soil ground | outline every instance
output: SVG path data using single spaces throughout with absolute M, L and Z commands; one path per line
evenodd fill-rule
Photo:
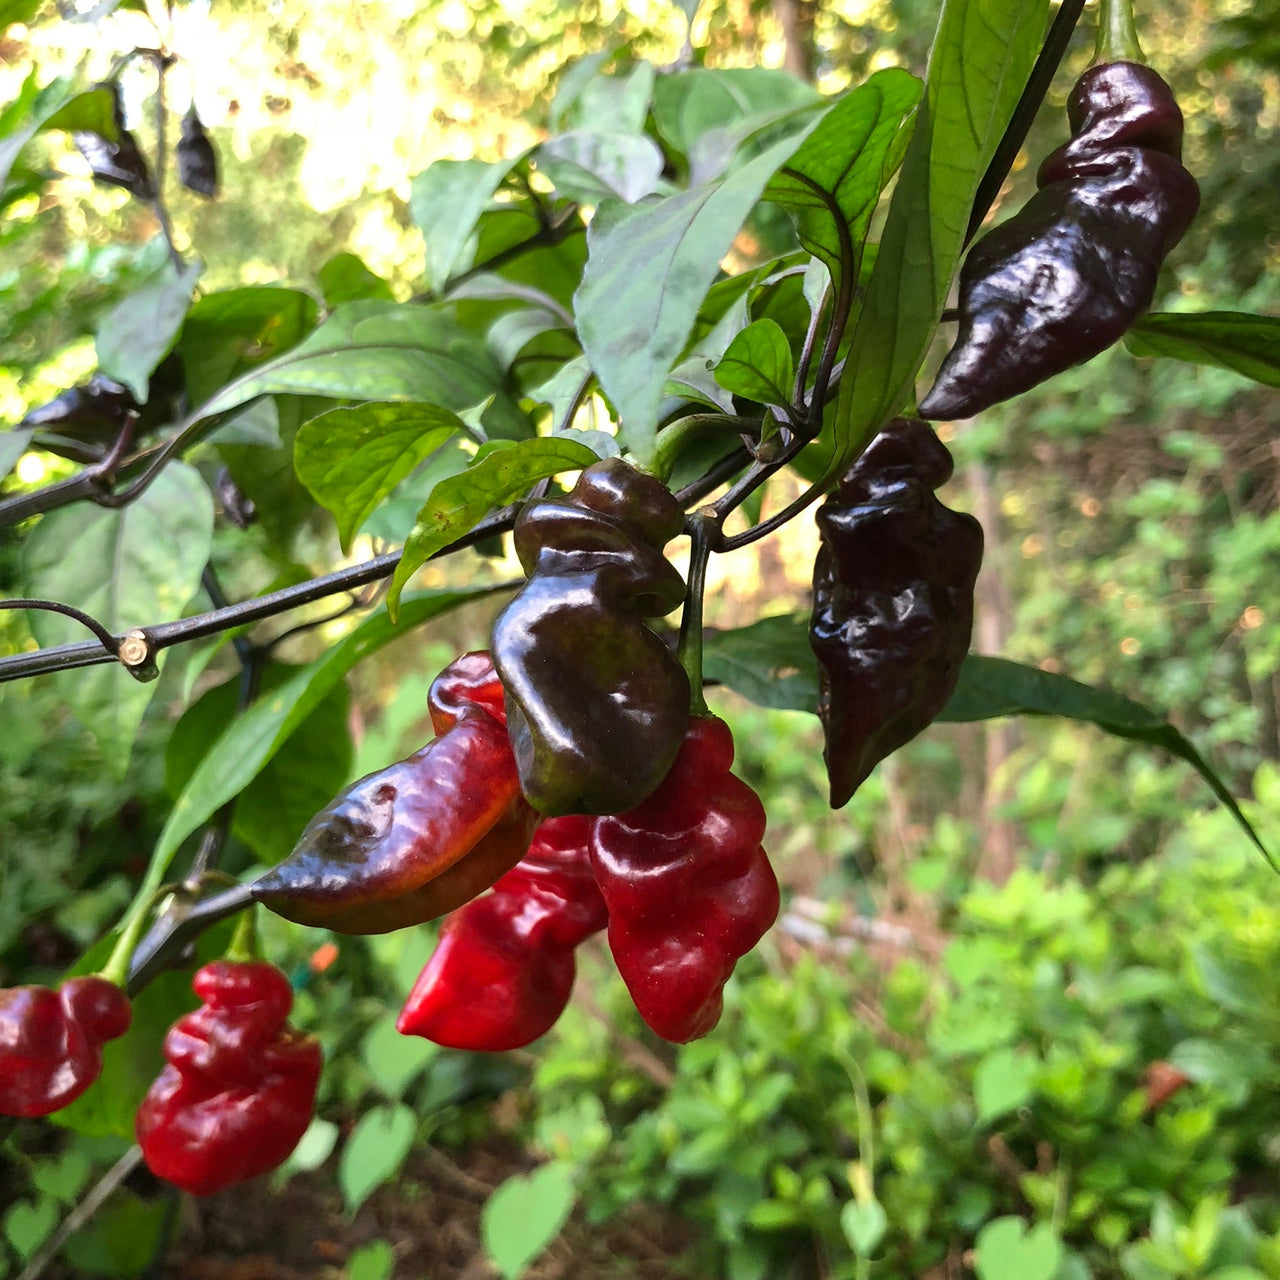
M 395 1280 L 491 1280 L 498 1275 L 487 1261 L 479 1237 L 480 1209 L 494 1187 L 532 1164 L 517 1145 L 496 1138 L 463 1154 L 426 1149 L 411 1156 L 398 1183 L 381 1188 L 349 1219 L 331 1173 L 297 1175 L 276 1195 L 261 1180 L 230 1189 L 206 1200 L 184 1199 L 181 1224 L 158 1277 L 168 1280 L 340 1280 L 352 1252 L 375 1238 L 387 1241 L 396 1252 Z M 693 1274 L 681 1256 L 696 1237 L 688 1223 L 654 1209 L 639 1209 L 602 1227 L 591 1227 L 576 1216 L 528 1273 L 528 1280 L 686 1280 Z

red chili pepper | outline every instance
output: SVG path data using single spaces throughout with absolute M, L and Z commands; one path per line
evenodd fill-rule
M 430 715 L 438 736 L 413 756 L 355 782 L 310 821 L 290 856 L 254 883 L 255 898 L 289 920 L 351 934 L 381 933 L 436 918 L 482 893 L 526 853 L 538 816 L 521 795 L 515 760 L 507 734 L 503 690 L 487 653 L 475 652 L 460 656 L 435 679 L 429 694 Z
M 729 772 L 734 756 L 733 736 L 722 719 L 706 716 L 692 718 L 673 767 L 651 797 L 626 814 L 596 818 L 590 843 L 596 880 L 608 910 L 610 946 L 619 970 L 643 1019 L 660 1036 L 680 1044 L 706 1034 L 720 1018 L 723 987 L 740 957 L 752 948 L 775 920 L 779 907 L 779 886 L 761 844 L 766 824 L 764 808 L 751 788 Z
M 201 1196 L 270 1171 L 286 1160 L 311 1122 L 323 1058 L 319 1042 L 285 1024 L 294 999 L 288 980 L 277 967 L 261 961 L 239 962 L 223 960 L 204 965 L 192 980 L 204 1006 L 178 1020 L 165 1036 L 164 1049 L 167 1064 L 140 1105 L 136 1119 L 137 1137 L 147 1164 L 158 1177 Z
M 569 816 L 542 821 L 525 858 L 494 885 L 493 893 L 471 901 L 446 919 L 438 948 L 416 982 L 396 1025 L 402 1034 L 418 1035 L 451 1048 L 498 1051 L 526 1046 L 551 1028 L 568 1002 L 575 976 L 574 948 L 608 922 L 604 905 L 588 860 L 592 818 Z
M 0 991 L 0 1114 L 18 1117 L 45 1116 L 70 1104 L 94 1082 L 102 1071 L 102 1044 L 125 1034 L 131 1022 L 131 1006 L 122 988 L 97 974 L 66 979 L 57 990 L 31 985 Z

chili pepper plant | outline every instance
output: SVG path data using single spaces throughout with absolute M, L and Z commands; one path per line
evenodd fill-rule
M 171 177 L 204 200 L 220 193 L 216 131 L 165 106 L 166 76 L 187 56 L 162 29 L 155 48 L 126 50 L 97 84 L 30 79 L 0 120 L 0 173 L 7 202 L 43 188 L 33 143 L 67 135 L 94 178 L 148 207 L 158 231 L 152 274 L 99 318 L 96 371 L 0 433 L 4 468 L 31 454 L 57 461 L 58 479 L 35 486 L 13 471 L 0 492 L 0 523 L 20 536 L 22 593 L 0 603 L 25 612 L 34 643 L 0 658 L 0 681 L 46 680 L 121 766 L 140 726 L 181 705 L 166 762 L 173 800 L 115 927 L 58 981 L 0 991 L 0 1113 L 133 1139 L 156 1178 L 200 1196 L 278 1168 L 308 1131 L 322 1077 L 321 1043 L 289 1022 L 293 991 L 252 925 L 261 911 L 315 931 L 315 944 L 441 927 L 417 980 L 404 983 L 398 1033 L 485 1055 L 523 1048 L 550 1030 L 573 999 L 577 949 L 597 933 L 651 1036 L 680 1045 L 716 1033 L 730 976 L 777 920 L 782 894 L 766 849 L 766 807 L 735 770 L 734 722 L 717 686 L 818 717 L 832 807 L 842 808 L 883 760 L 937 721 L 1059 714 L 1173 753 L 1196 769 L 1262 857 L 1264 847 L 1230 792 L 1191 743 L 1158 713 L 1066 674 L 970 653 L 983 528 L 947 503 L 952 460 L 937 426 L 986 411 L 1123 341 L 1138 353 L 1274 376 L 1278 320 L 1246 313 L 1157 311 L 1163 265 L 1198 213 L 1198 184 L 1182 162 L 1183 116 L 1158 67 L 1147 66 L 1129 0 L 1102 0 L 1093 31 L 1077 31 L 1082 0 L 944 0 L 926 67 L 886 67 L 833 98 L 782 71 L 715 69 L 692 43 L 661 68 L 623 54 L 579 64 L 560 81 L 546 140 L 502 161 L 438 161 L 413 179 L 411 207 L 426 247 L 417 293 L 406 301 L 350 254 L 318 271 L 318 284 L 210 288 L 165 199 Z M 815 511 L 819 536 L 810 612 L 713 632 L 703 624 L 707 572 Z M 352 759 L 347 678 L 393 640 L 427 647 L 466 605 L 471 629 L 444 661 L 427 660 L 400 694 L 435 733 L 405 759 Z M 1015 210 L 997 198 L 1065 56 L 1094 39 L 1092 62 L 1070 91 L 1062 145 L 1038 162 L 1036 195 Z M 879 1241 L 866 1152 L 848 1231 L 862 1275 Z M 118 80 L 125 65 L 150 69 L 153 117 L 146 133 L 128 118 Z M 313 632 L 325 645 L 309 663 L 281 662 L 280 645 Z M 226 570 L 243 544 L 272 572 L 257 583 Z

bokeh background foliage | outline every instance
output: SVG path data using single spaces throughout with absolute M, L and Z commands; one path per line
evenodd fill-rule
M 1275 981 L 1280 945 L 1274 877 L 1185 765 L 1078 724 L 1036 720 L 938 726 L 882 766 L 841 814 L 826 809 L 816 721 L 717 689 L 710 698 L 735 727 L 742 775 L 763 794 L 787 906 L 783 921 L 729 985 L 725 1021 L 704 1041 L 676 1050 L 647 1035 L 599 948 L 587 948 L 575 1004 L 533 1051 L 489 1060 L 398 1039 L 393 1013 L 431 947 L 431 932 L 342 942 L 335 960 L 312 933 L 272 921 L 268 946 L 296 970 L 299 1023 L 321 1036 L 329 1055 L 319 1119 L 277 1184 L 335 1207 L 332 1256 L 311 1261 L 355 1277 L 501 1273 L 896 1278 L 1008 1280 L 1255 1280 L 1280 1277 L 1280 1024 Z M 1280 465 L 1277 396 L 1226 370 L 1136 359 L 1119 348 L 945 435 L 959 465 L 947 498 L 978 513 L 988 536 L 974 648 L 1108 685 L 1167 716 L 1220 768 L 1269 846 L 1280 846 Z M 418 222 L 426 195 L 414 178 L 438 160 L 509 159 L 538 142 L 589 75 L 615 108 L 643 66 L 680 56 L 686 19 L 669 5 L 224 3 L 176 8 L 171 108 L 195 101 L 221 154 L 224 194 L 212 204 L 173 189 L 175 236 L 204 261 L 203 289 L 282 284 L 318 297 L 409 297 L 433 283 Z M 234 713 L 235 656 L 225 643 L 172 658 L 157 694 L 111 732 L 88 732 L 56 679 L 0 687 L 0 976 L 6 984 L 56 975 L 119 913 L 204 735 Z M 1188 119 L 1186 162 L 1204 189 L 1204 212 L 1161 279 L 1162 310 L 1276 309 L 1280 230 L 1280 4 L 1175 0 L 1140 13 L 1145 50 L 1176 87 Z M 61 133 L 33 141 L 6 186 L 0 234 L 0 425 L 93 371 L 94 333 L 115 304 L 160 269 L 153 215 L 122 193 L 97 188 Z M 279 855 L 295 825 L 344 782 L 420 745 L 429 677 L 482 632 L 492 607 L 482 599 L 377 652 L 323 703 L 237 812 L 232 862 Z M 701 6 L 691 36 L 706 67 L 781 67 L 833 93 L 888 65 L 922 71 L 938 7 L 934 0 L 746 0 Z M 221 458 L 263 517 L 246 534 L 218 522 L 207 550 L 236 598 L 336 564 L 338 532 L 290 473 L 265 467 L 254 429 L 287 437 L 315 408 L 279 396 L 275 424 L 249 423 Z M 0 1274 L 19 1271 L 93 1179 L 128 1147 L 127 1109 L 66 1135 L 21 1125 L 3 1147 Z M 36 87 L 64 74 L 87 86 L 108 73 L 114 53 L 154 38 L 139 4 L 90 22 L 21 0 L 0 3 L 0 133 L 18 125 Z M 709 595 L 709 624 L 727 628 L 806 608 L 813 530 L 806 519 L 725 566 Z M 68 1244 L 58 1265 L 75 1272 L 141 1275 L 174 1231 L 155 1186 L 129 1184 Z M 473 1233 L 426 1258 L 396 1206 L 469 1180 Z M 1082 31 L 1023 154 L 1036 158 L 1065 136 L 1061 104 L 1089 49 Z M 741 232 L 725 264 L 738 271 L 787 246 L 785 221 L 764 211 Z M 529 280 L 567 304 L 583 249 L 572 240 L 528 267 Z M 342 638 L 346 619 L 284 643 L 272 682 Z M 130 126 L 151 146 L 147 70 L 132 65 L 122 77 Z M 5 489 L 54 479 L 67 464 L 45 453 L 23 457 Z M 264 338 L 315 322 L 297 293 L 287 310 L 264 312 Z M 0 612 L 0 653 L 33 647 L 27 622 Z M 0 530 L 0 589 L 17 593 L 17 538 Z M 1018 163 L 1001 201 L 1012 208 L 1029 192 L 1035 159 Z M 476 556 L 465 569 L 478 586 L 501 578 L 504 563 Z M 397 525 L 386 515 L 356 539 L 365 553 Z M 156 990 L 152 1018 L 161 1026 L 182 991 Z M 764 497 L 775 508 L 796 492 L 781 482 Z

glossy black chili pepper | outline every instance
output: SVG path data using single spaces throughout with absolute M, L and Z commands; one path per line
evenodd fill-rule
M 493 625 L 492 658 L 506 690 L 508 728 L 525 797 L 542 814 L 617 813 L 635 807 L 658 786 L 674 761 L 688 723 L 690 690 L 686 674 L 664 642 L 641 619 L 670 613 L 686 595 L 683 581 L 661 550 L 683 528 L 683 511 L 663 484 L 616 458 L 590 465 L 567 497 L 532 502 L 521 512 L 514 530 L 515 547 L 529 580 Z
M 19 429 L 28 428 L 39 429 L 67 439 L 91 443 L 107 444 L 114 440 L 131 412 L 137 412 L 140 406 L 127 388 L 101 373 L 96 373 L 85 383 L 65 390 L 46 403 L 30 410 L 18 424 Z
M 148 200 L 154 197 L 155 191 L 147 163 L 131 133 L 124 126 L 124 114 L 118 85 L 114 81 L 99 87 L 106 88 L 112 95 L 113 114 L 117 140 L 113 141 L 96 132 L 80 131 L 73 132 L 73 140 L 77 148 L 90 165 L 95 179 L 103 184 L 121 187 L 140 199 Z
M 182 121 L 180 138 L 175 150 L 179 180 L 183 186 L 210 199 L 216 195 L 218 184 L 218 165 L 214 147 L 193 107 L 187 112 Z
M 1068 116 L 1074 137 L 1044 160 L 1036 178 L 1040 189 L 1019 212 L 975 243 L 960 273 L 959 334 L 919 412 L 931 420 L 969 417 L 1103 351 L 1120 338 L 1151 303 L 1162 261 L 1186 232 L 1199 207 L 1198 185 L 1181 163 L 1182 116 L 1167 84 L 1150 69 L 1128 61 L 1095 66 L 1081 77 L 1068 100 Z
M 810 640 L 819 664 L 819 712 L 823 725 L 832 807 L 841 808 L 878 762 L 918 734 L 937 716 L 954 690 L 972 631 L 974 585 L 982 558 L 983 532 L 974 517 L 947 509 L 932 492 L 952 475 L 952 458 L 927 424 L 900 418 L 877 436 L 844 476 L 816 513 L 822 543 L 815 564 Z

